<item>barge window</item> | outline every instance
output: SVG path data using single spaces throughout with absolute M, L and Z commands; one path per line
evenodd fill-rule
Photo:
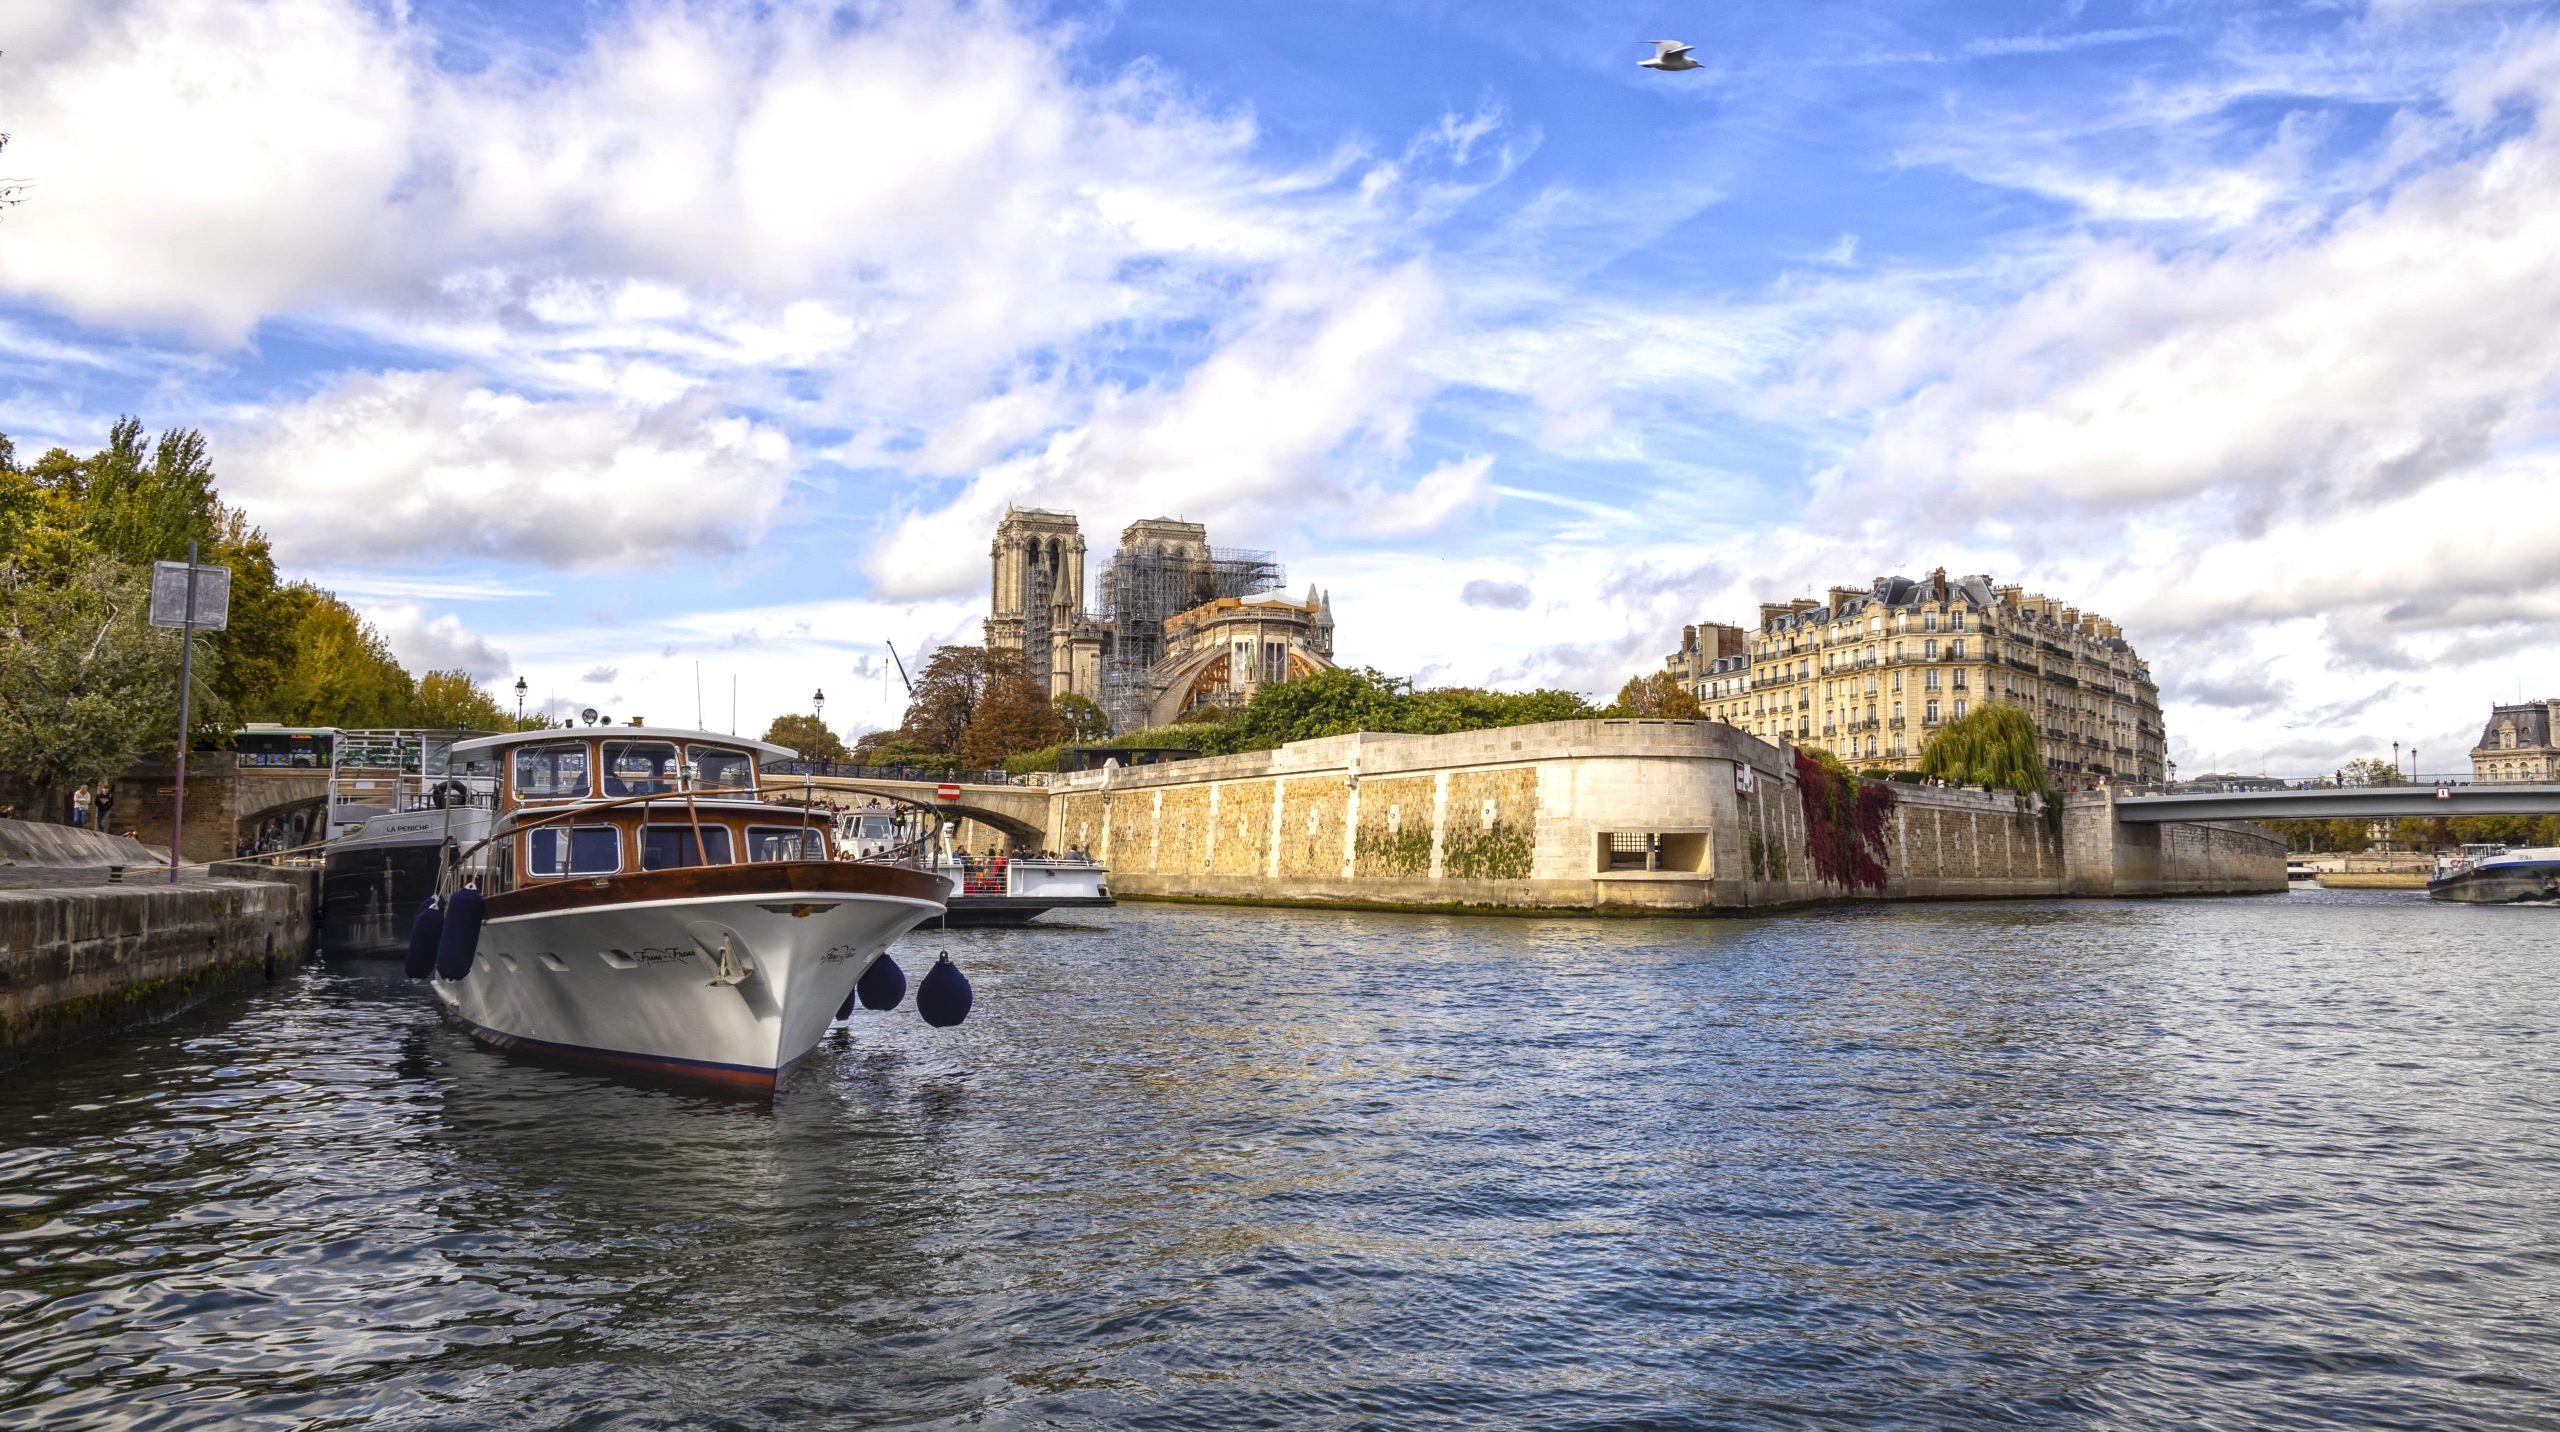
M 749 850 L 755 862 L 826 859 L 824 832 L 821 828 L 777 827 L 750 827 L 747 833 Z
M 641 866 L 645 871 L 695 866 L 705 864 L 697 847 L 694 826 L 649 825 L 642 828 L 642 849 Z M 731 864 L 730 832 L 726 826 L 706 824 L 700 827 L 701 847 L 711 854 L 710 864 Z
M 673 793 L 678 790 L 678 754 L 674 744 L 662 742 L 606 742 L 603 748 L 604 791 L 608 797 L 634 796 Z
M 689 751 L 697 789 L 751 790 L 754 786 L 755 765 L 748 753 L 734 749 L 696 746 Z
M 522 746 L 514 751 L 514 789 L 520 797 L 546 799 L 585 797 L 589 792 L 589 750 L 584 742 Z
M 538 876 L 612 874 L 620 869 L 619 831 L 609 826 L 560 828 L 555 826 L 536 829 L 530 833 L 529 875 Z

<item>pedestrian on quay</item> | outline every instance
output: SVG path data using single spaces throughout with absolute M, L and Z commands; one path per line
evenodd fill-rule
M 76 828 L 86 828 L 89 823 L 93 801 L 92 791 L 85 782 L 77 786 L 71 798 L 71 824 Z
M 103 833 L 110 832 L 110 815 L 116 801 L 116 797 L 109 782 L 101 781 L 98 785 L 93 800 L 93 827 Z

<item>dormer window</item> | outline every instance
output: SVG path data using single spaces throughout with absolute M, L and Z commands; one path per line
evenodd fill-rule
M 2502 724 L 2500 732 L 2500 748 L 2512 750 L 2516 748 L 2516 732 L 2512 722 Z

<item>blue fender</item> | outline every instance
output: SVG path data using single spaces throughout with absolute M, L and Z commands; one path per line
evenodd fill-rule
M 937 1028 L 953 1027 L 965 1020 L 972 1006 L 973 994 L 968 980 L 946 954 L 940 957 L 918 986 L 916 1003 L 918 1011 L 928 1025 Z
M 903 970 L 885 951 L 864 972 L 856 984 L 855 993 L 863 1007 L 877 1011 L 894 1009 L 904 997 L 907 985 Z
M 406 977 L 411 980 L 423 980 L 433 972 L 444 925 L 443 905 L 440 897 L 430 896 L 420 907 L 409 935 L 405 968 Z
M 484 917 L 483 900 L 479 891 L 465 886 L 448 898 L 435 960 L 436 975 L 448 981 L 458 981 L 468 976 L 475 960 L 477 943 Z

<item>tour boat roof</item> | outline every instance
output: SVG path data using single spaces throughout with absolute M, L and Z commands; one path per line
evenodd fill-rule
M 692 742 L 752 750 L 774 760 L 796 760 L 799 754 L 794 749 L 738 735 L 681 728 L 617 725 L 553 727 L 481 737 L 455 743 L 450 750 L 452 755 L 463 756 L 494 752 L 511 745 L 585 739 Z

